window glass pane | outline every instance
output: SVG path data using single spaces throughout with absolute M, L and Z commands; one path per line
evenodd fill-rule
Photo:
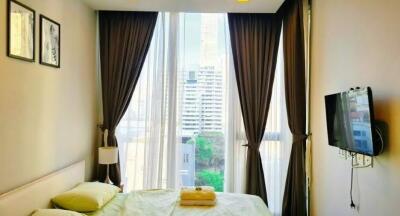
M 207 14 L 185 13 L 180 15 L 180 42 L 179 53 L 181 54 L 179 59 L 180 99 L 178 106 L 181 126 L 179 129 L 181 139 L 182 149 L 181 182 L 184 186 L 205 185 L 214 186 L 217 191 L 223 191 L 224 180 L 225 150 L 225 112 L 224 114 L 226 97 L 225 99 L 227 69 L 226 65 L 227 63 L 228 51 L 226 46 L 225 37 L 226 21 L 225 14 Z

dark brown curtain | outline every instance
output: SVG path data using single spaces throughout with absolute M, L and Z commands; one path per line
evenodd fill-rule
M 102 127 L 103 131 L 108 130 L 108 135 L 107 146 L 118 146 L 115 130 L 119 122 L 127 109 L 136 85 L 150 44 L 156 23 L 158 12 L 127 12 L 105 11 L 99 11 L 100 56 L 101 64 L 101 76 L 103 109 L 103 115 L 104 121 Z M 120 184 L 120 176 L 119 163 L 110 167 L 110 178 L 116 186 Z M 98 177 L 100 181 L 105 179 L 105 166 L 100 165 Z
M 284 15 L 283 22 L 283 40 L 285 80 L 285 92 L 288 120 L 289 127 L 293 136 L 293 141 L 288 170 L 284 194 L 282 213 L 283 216 L 303 216 L 307 215 L 306 202 L 306 182 L 305 167 L 306 131 L 306 99 L 305 64 L 304 30 L 303 23 L 303 7 L 302 0 L 286 0 L 283 6 Z
M 246 134 L 248 141 L 246 180 L 246 193 L 260 196 L 268 206 L 267 198 L 267 194 L 259 149 L 265 129 L 271 97 L 273 83 L 282 22 L 280 17 L 273 14 L 247 14 L 229 13 L 228 17 L 234 62 L 236 77 Z

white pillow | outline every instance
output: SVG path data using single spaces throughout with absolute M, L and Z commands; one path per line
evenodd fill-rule
M 77 212 L 65 210 L 57 209 L 38 209 L 31 215 L 34 216 L 85 216 L 82 214 Z
M 113 185 L 97 182 L 85 182 L 70 190 L 66 192 L 62 193 L 58 195 L 52 199 L 53 203 L 62 208 L 68 210 L 79 212 L 90 212 L 95 211 L 101 208 L 117 194 L 120 190 L 120 188 Z

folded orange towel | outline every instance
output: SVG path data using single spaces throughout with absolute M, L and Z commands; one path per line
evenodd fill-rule
M 215 206 L 216 204 L 216 200 L 181 200 L 180 203 L 180 205 L 185 206 Z
M 216 199 L 216 195 L 213 187 L 206 186 L 203 186 L 199 187 L 186 187 L 181 189 L 180 196 L 181 200 L 214 200 Z

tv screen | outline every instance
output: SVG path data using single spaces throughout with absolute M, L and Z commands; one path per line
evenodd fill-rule
M 374 134 L 373 130 L 374 128 L 373 119 L 374 121 L 373 111 L 372 94 L 371 90 L 368 86 L 367 88 L 359 88 L 345 92 L 325 96 L 325 101 L 327 124 L 329 145 L 353 152 L 372 156 L 378 153 L 374 145 Z

